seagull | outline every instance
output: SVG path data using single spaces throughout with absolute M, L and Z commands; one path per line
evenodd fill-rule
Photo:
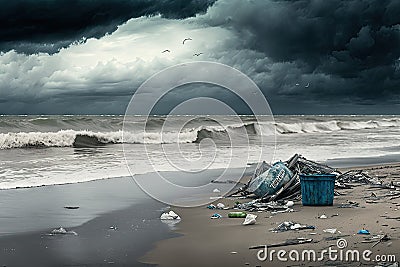
M 199 56 L 203 54 L 202 52 L 198 53 L 193 54 L 193 56 Z
M 185 38 L 182 43 L 183 44 L 185 44 L 186 41 L 193 40 L 190 38 Z
M 167 52 L 171 52 L 171 51 L 167 49 L 163 51 L 161 52 L 163 53 Z
M 306 83 L 308 84 L 304 87 L 307 88 L 310 86 L 310 83 Z

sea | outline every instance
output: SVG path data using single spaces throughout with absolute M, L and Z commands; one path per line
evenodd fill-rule
M 273 120 L 264 121 L 258 117 L 250 116 L 138 116 L 130 117 L 128 122 L 123 116 L 84 116 L 80 115 L 46 116 L 0 116 L 0 190 L 77 183 L 163 171 L 180 171 L 193 172 L 206 169 L 239 168 L 265 160 L 270 163 L 281 160 L 286 160 L 296 153 L 300 154 L 309 159 L 339 167 L 382 163 L 400 160 L 400 116 L 361 116 L 357 115 L 341 116 L 314 115 L 310 116 L 274 116 Z M 268 142 L 260 142 L 266 135 Z

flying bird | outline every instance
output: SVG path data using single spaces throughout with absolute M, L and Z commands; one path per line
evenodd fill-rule
M 194 56 L 199 56 L 203 54 L 202 51 L 201 53 L 196 53 L 192 55 Z
M 307 88 L 310 86 L 310 83 L 306 83 L 308 84 L 304 87 Z
M 168 49 L 167 49 L 163 51 L 161 52 L 163 53 L 168 52 L 172 52 Z
M 184 45 L 186 41 L 193 40 L 190 38 L 185 38 L 182 43 Z

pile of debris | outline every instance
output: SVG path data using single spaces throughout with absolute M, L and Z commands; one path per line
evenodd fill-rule
M 296 153 L 295 155 L 285 162 L 277 162 L 271 166 L 265 162 L 261 163 L 256 170 L 254 175 L 247 184 L 229 196 L 244 196 L 257 199 L 248 203 L 243 207 L 245 210 L 271 208 L 267 206 L 263 206 L 263 203 L 279 202 L 280 205 L 286 200 L 299 200 L 301 197 L 301 187 L 299 174 L 335 174 L 337 178 L 335 182 L 335 189 L 347 189 L 352 187 L 351 184 L 357 183 L 368 184 L 378 186 L 382 186 L 383 183 L 377 178 L 370 177 L 364 170 L 352 170 L 342 173 L 338 170 L 329 166 L 309 160 Z M 335 195 L 341 195 L 336 190 Z M 281 207 L 286 210 L 289 207 Z

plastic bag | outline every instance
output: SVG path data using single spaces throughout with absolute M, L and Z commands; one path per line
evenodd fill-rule
M 293 178 L 293 174 L 286 166 L 283 162 L 277 162 L 266 171 L 251 181 L 249 185 L 248 190 L 250 193 L 254 193 L 257 197 L 262 197 L 267 195 L 271 195 L 275 193 L 285 184 Z

